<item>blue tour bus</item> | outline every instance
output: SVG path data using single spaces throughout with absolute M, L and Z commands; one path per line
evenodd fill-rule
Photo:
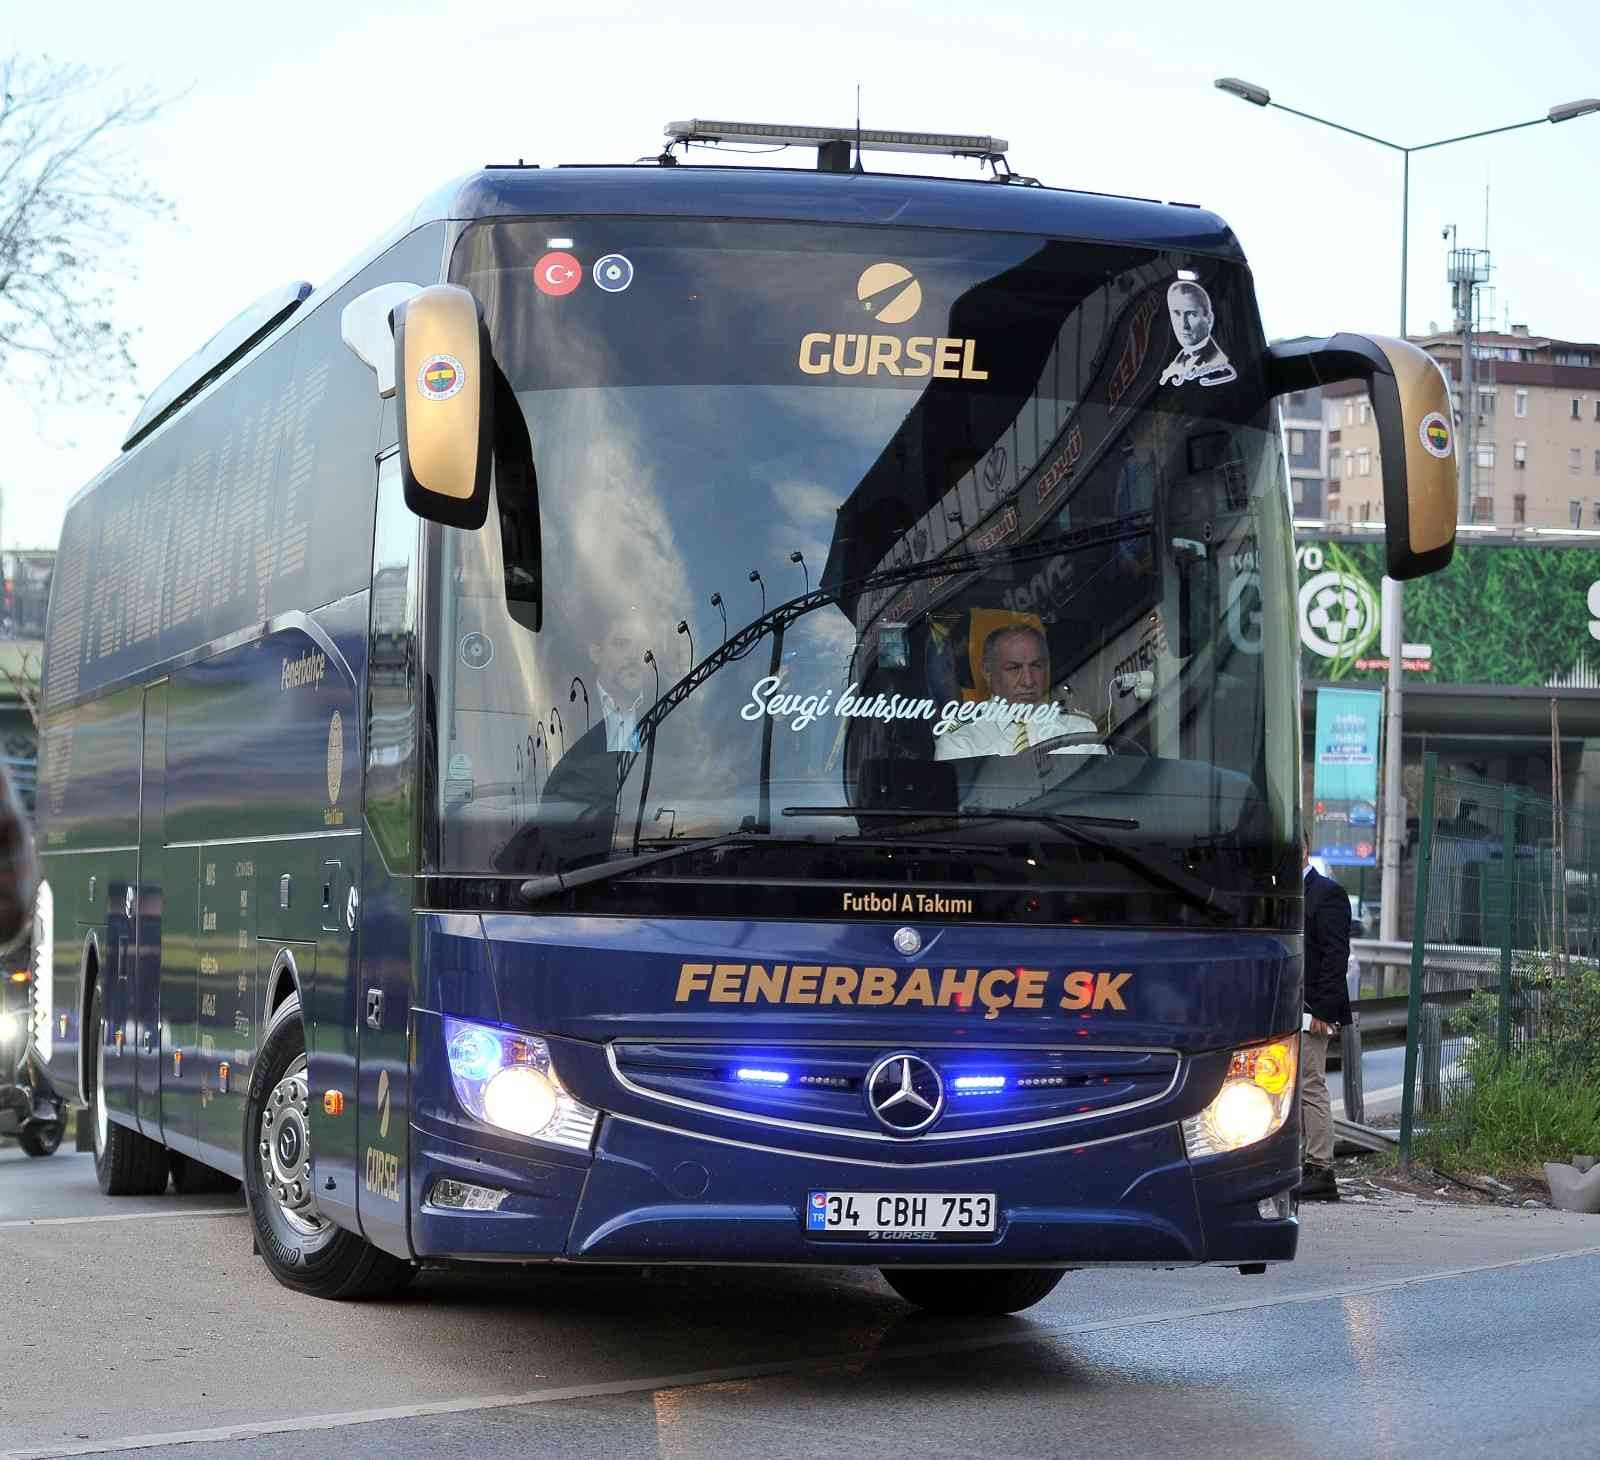
M 54 1081 L 92 1107 L 98 1180 L 110 1195 L 244 1185 L 260 1254 L 279 1281 L 333 1299 L 387 1292 L 430 1261 L 872 1265 L 910 1302 L 945 1311 L 1016 1311 L 1085 1264 L 1262 1264 L 1295 1254 L 1301 970 L 1299 702 L 1290 507 L 1275 395 L 1325 380 L 1365 378 L 1382 433 L 1390 573 L 1408 578 L 1446 563 L 1454 536 L 1453 438 L 1443 378 L 1408 344 L 1346 334 L 1267 347 L 1241 249 L 1221 220 L 1198 208 L 1048 189 L 1009 173 L 996 139 L 685 122 L 673 142 L 773 140 L 817 147 L 816 169 L 644 165 L 487 168 L 446 187 L 326 286 L 279 289 L 233 320 L 153 393 L 113 463 L 73 500 L 61 535 L 44 662 L 37 1048 Z M 851 145 L 981 156 L 992 181 L 860 172 Z

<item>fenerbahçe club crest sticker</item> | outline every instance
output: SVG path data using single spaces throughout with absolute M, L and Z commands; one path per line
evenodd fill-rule
M 1442 459 L 1450 455 L 1453 448 L 1450 424 L 1440 412 L 1435 411 L 1427 414 L 1422 420 L 1419 427 L 1419 437 L 1424 448 L 1434 457 Z
M 338 804 L 342 781 L 343 747 L 342 717 L 336 709 L 332 714 L 329 724 L 326 767 L 327 792 L 330 805 Z
M 418 375 L 418 387 L 420 396 L 433 400 L 446 400 L 457 394 L 464 386 L 464 370 L 459 360 L 447 354 L 435 354 L 423 363 Z

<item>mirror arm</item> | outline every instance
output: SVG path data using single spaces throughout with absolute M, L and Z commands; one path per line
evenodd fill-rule
M 398 282 L 378 286 L 363 293 L 346 305 L 341 313 L 341 338 L 346 347 L 375 372 L 379 397 L 385 399 L 394 395 L 396 387 L 395 355 L 392 316 L 396 308 L 422 292 L 422 286 L 412 283 Z
M 1369 381 L 1376 375 L 1393 375 L 1393 369 L 1382 349 L 1364 336 L 1342 333 L 1329 337 L 1303 337 L 1277 342 L 1268 349 L 1266 359 L 1267 386 L 1274 396 L 1349 380 Z

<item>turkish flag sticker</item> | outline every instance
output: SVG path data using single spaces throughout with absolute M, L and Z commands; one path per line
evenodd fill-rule
M 542 256 L 534 266 L 534 280 L 541 292 L 554 296 L 564 296 L 576 289 L 583 280 L 583 270 L 577 259 L 568 252 L 550 252 Z

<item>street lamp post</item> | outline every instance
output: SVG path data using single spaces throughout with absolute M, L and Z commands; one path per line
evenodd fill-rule
M 1401 583 L 1385 580 L 1382 633 L 1387 655 L 1383 773 L 1384 817 L 1380 894 L 1380 939 L 1393 942 L 1398 936 L 1400 854 L 1404 839 L 1403 797 L 1401 788 L 1403 604 Z M 1400 302 L 1400 338 L 1407 336 L 1407 287 L 1409 216 L 1409 159 L 1413 153 L 1537 125 L 1558 123 L 1600 111 L 1600 99 L 1588 98 L 1554 106 L 1542 117 L 1408 147 L 1273 101 L 1269 90 L 1232 77 L 1215 80 L 1215 87 L 1259 107 L 1273 107 L 1401 153 L 1403 161 Z M 1463 411 L 1472 410 L 1472 402 L 1463 400 Z

